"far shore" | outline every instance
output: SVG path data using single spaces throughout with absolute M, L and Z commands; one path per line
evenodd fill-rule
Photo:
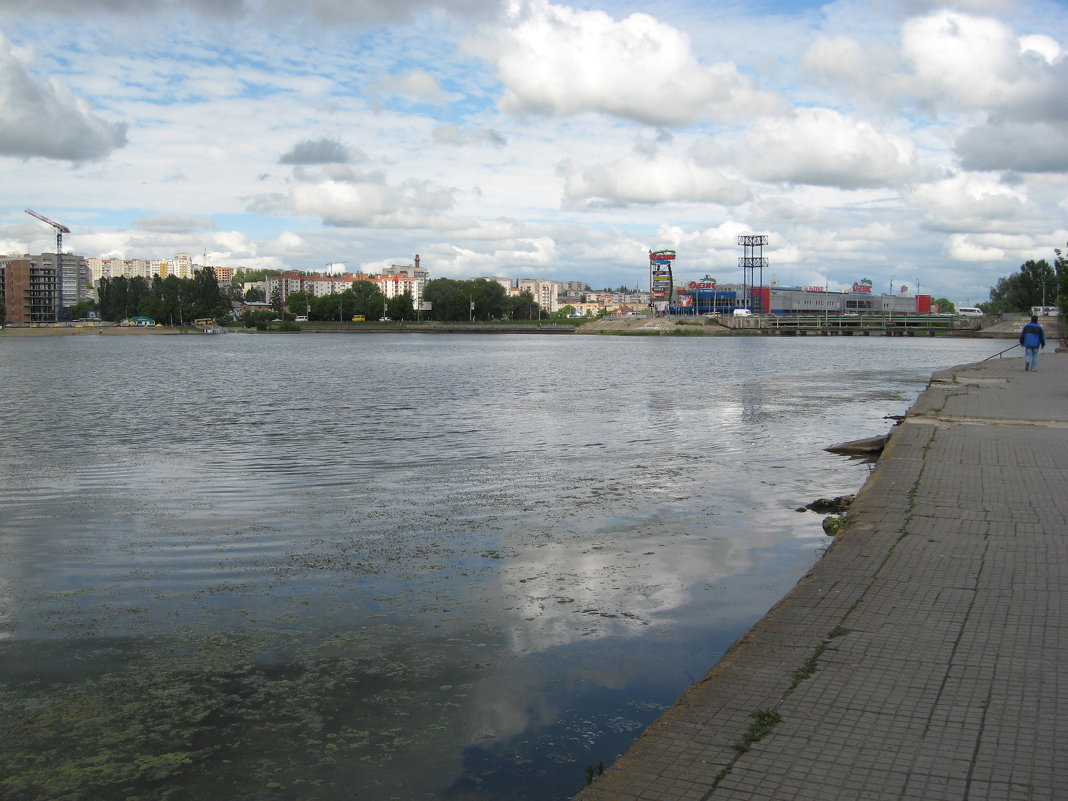
M 572 334 L 640 336 L 731 336 L 806 335 L 908 336 L 971 337 L 1016 339 L 1023 320 L 995 321 L 980 329 L 913 330 L 842 330 L 774 331 L 754 326 L 751 318 L 742 321 L 688 317 L 657 317 L 637 316 L 620 318 L 609 317 L 593 320 L 494 322 L 370 322 L 366 323 L 300 322 L 296 331 L 259 331 L 249 328 L 227 328 L 226 333 L 267 334 L 307 334 L 328 333 L 361 334 L 399 333 L 418 334 L 538 334 L 557 335 Z M 69 336 L 106 336 L 202 334 L 204 329 L 194 326 L 119 326 L 111 325 L 81 326 L 44 324 L 39 327 L 8 326 L 0 329 L 0 337 Z M 1056 318 L 1042 318 L 1049 339 L 1059 340 L 1061 336 L 1060 320 Z

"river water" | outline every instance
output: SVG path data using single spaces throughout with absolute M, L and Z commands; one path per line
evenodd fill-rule
M 402 799 L 491 801 L 567 799 L 584 785 L 586 766 L 611 762 L 807 570 L 827 545 L 817 514 L 795 510 L 815 498 L 856 492 L 869 467 L 822 450 L 825 445 L 886 432 L 889 415 L 904 413 L 935 369 L 981 359 L 1002 349 L 1001 341 L 912 338 L 658 338 L 361 334 L 17 338 L 0 340 L 3 432 L 0 461 L 0 799 L 136 799 L 140 801 Z

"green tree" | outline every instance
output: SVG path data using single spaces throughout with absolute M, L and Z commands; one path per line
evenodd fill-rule
M 388 299 L 387 306 L 387 316 L 394 320 L 412 320 L 416 319 L 416 315 L 412 296 L 410 292 L 406 292 Z
M 95 301 L 89 300 L 77 302 L 70 307 L 71 318 L 75 320 L 85 318 L 87 311 L 95 310 L 97 305 Z
M 516 320 L 527 319 L 535 319 L 540 317 L 540 309 L 532 294 L 529 290 L 525 290 L 518 295 L 507 297 L 505 305 L 505 316 L 510 319 Z
M 1056 248 L 1054 252 L 1056 257 L 1054 267 L 1057 283 L 1057 304 L 1060 309 L 1060 313 L 1062 320 L 1068 317 L 1068 259 L 1060 248 Z
M 939 313 L 952 313 L 956 311 L 956 307 L 954 303 L 946 298 L 940 297 L 932 300 L 932 305 L 937 306 Z
M 509 315 L 510 308 L 509 299 L 503 286 L 497 282 L 480 279 L 461 281 L 453 279 L 442 278 L 429 281 L 424 289 L 423 300 L 432 303 L 431 319 L 443 321 L 458 321 L 498 319 Z
M 261 288 L 253 287 L 244 292 L 243 300 L 249 302 L 266 302 L 266 292 Z
M 386 308 L 386 299 L 375 282 L 365 281 L 357 281 L 346 291 L 353 298 L 352 315 L 363 315 L 369 320 L 378 318 L 384 315 Z
M 188 279 L 189 298 L 194 318 L 217 318 L 225 315 L 230 309 L 230 302 L 222 292 L 214 272 L 210 265 L 194 271 L 193 279 Z
M 283 271 L 276 269 L 250 269 L 240 268 L 235 271 L 232 282 L 238 284 L 263 281 L 270 276 L 280 275 Z
M 310 311 L 314 297 L 313 293 L 302 291 L 298 291 L 289 294 L 286 298 L 286 306 L 290 313 L 294 315 L 310 315 Z
M 1036 261 L 1030 260 L 1021 266 L 1019 271 L 1009 276 L 1000 278 L 990 292 L 990 302 L 982 305 L 984 311 L 997 313 L 1008 312 L 1029 312 L 1032 306 L 1051 305 L 1057 295 L 1058 283 L 1057 277 L 1052 267 L 1044 260 Z

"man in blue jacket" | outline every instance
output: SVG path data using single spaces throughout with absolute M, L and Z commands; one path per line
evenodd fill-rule
M 1037 371 L 1039 349 L 1045 347 L 1045 340 L 1043 328 L 1037 321 L 1037 316 L 1031 315 L 1030 322 L 1021 329 L 1019 344 L 1025 348 L 1025 370 Z

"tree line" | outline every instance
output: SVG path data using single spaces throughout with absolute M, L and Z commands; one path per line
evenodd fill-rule
M 422 301 L 431 305 L 428 311 L 417 311 L 411 294 L 407 292 L 387 299 L 376 283 L 368 281 L 357 281 L 341 293 L 319 296 L 306 292 L 293 292 L 284 297 L 275 289 L 270 302 L 276 315 L 307 315 L 310 321 L 348 321 L 357 315 L 369 320 L 377 320 L 382 317 L 400 321 L 421 319 L 448 322 L 497 320 L 504 319 L 537 319 L 544 314 L 529 291 L 511 297 L 500 283 L 483 279 L 463 280 L 440 278 L 428 281 L 423 289 Z
M 978 305 L 987 315 L 1009 312 L 1029 313 L 1033 306 L 1059 306 L 1062 316 L 1068 314 L 1068 259 L 1060 248 L 1054 250 L 1056 257 L 1052 266 L 1045 260 L 1029 260 L 1022 265 L 1018 271 L 1008 276 L 999 278 L 990 291 L 990 301 Z
M 211 267 L 206 267 L 195 271 L 192 278 L 181 278 L 172 275 L 165 278 L 123 277 L 100 278 L 97 286 L 98 306 L 101 319 L 117 321 L 135 316 L 150 317 L 160 323 L 176 325 L 190 322 L 197 318 L 221 318 L 228 315 L 231 303 L 222 290 Z

